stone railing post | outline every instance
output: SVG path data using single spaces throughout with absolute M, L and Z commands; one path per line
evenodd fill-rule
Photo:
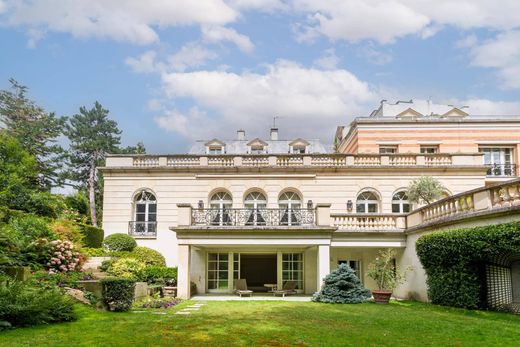
M 332 226 L 332 220 L 331 216 L 330 211 L 331 204 L 317 204 L 316 207 L 316 225 L 319 226 Z
M 200 157 L 199 160 L 200 166 L 208 166 L 208 157 L 202 156 L 204 157 Z
M 488 210 L 492 208 L 492 202 L 491 191 L 492 190 L 488 189 L 484 191 L 480 191 L 473 194 L 473 202 L 475 211 L 479 211 Z
M 269 156 L 268 159 L 268 165 L 271 166 L 277 166 L 277 157 L 275 156 Z
M 425 156 L 418 155 L 417 157 L 416 155 L 416 165 L 421 166 L 422 166 L 426 165 L 425 158 Z
M 192 208 L 191 204 L 177 204 L 178 210 L 178 226 L 191 226 L 192 224 Z
M 158 158 L 158 165 L 161 166 L 167 166 L 167 157 L 162 157 L 162 156 Z
M 233 164 L 235 167 L 239 167 L 242 166 L 242 157 L 240 156 L 238 156 L 233 158 Z

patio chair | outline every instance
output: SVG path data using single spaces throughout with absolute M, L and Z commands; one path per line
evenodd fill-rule
M 274 290 L 273 293 L 274 296 L 278 295 L 282 295 L 282 297 L 285 297 L 285 295 L 295 294 L 297 293 L 296 290 L 297 282 L 295 281 L 286 281 L 281 290 Z
M 248 290 L 247 285 L 246 279 L 238 279 L 236 283 L 236 286 L 235 293 L 242 297 L 242 295 L 247 295 L 251 296 L 253 292 L 254 291 Z

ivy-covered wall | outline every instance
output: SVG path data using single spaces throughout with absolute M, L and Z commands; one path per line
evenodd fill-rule
M 445 231 L 426 235 L 419 238 L 416 244 L 417 254 L 427 274 L 428 295 L 432 303 L 449 306 L 460 307 L 471 309 L 486 309 L 486 297 L 485 264 L 491 259 L 503 253 L 515 253 L 520 252 L 520 222 L 512 222 L 510 223 Z

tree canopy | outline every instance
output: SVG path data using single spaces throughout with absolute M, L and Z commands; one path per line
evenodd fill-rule
M 49 190 L 53 187 L 63 185 L 63 179 L 62 170 L 64 158 L 64 151 L 62 147 L 58 142 L 59 138 L 62 134 L 65 121 L 65 117 L 56 117 L 54 113 L 47 112 L 41 107 L 27 97 L 28 88 L 22 85 L 13 79 L 10 79 L 11 90 L 0 90 L 0 119 L 9 135 L 14 137 L 28 153 L 35 157 L 38 174 L 37 177 L 38 186 L 43 190 Z

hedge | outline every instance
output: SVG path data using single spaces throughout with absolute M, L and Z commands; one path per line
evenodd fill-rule
M 91 248 L 101 248 L 103 243 L 104 235 L 104 230 L 90 225 L 78 223 L 78 225 L 80 228 L 81 232 L 84 236 L 84 246 Z
M 101 280 L 102 286 L 103 287 L 102 294 L 104 304 L 112 311 L 127 311 L 131 308 L 134 298 L 135 280 L 130 279 L 118 278 L 106 278 Z
M 436 304 L 473 309 L 487 309 L 486 297 L 485 264 L 495 257 L 503 253 L 515 253 L 520 252 L 520 222 L 514 222 L 510 223 L 445 231 L 426 235 L 419 238 L 416 244 L 417 254 L 427 274 L 428 295 L 432 303 Z

